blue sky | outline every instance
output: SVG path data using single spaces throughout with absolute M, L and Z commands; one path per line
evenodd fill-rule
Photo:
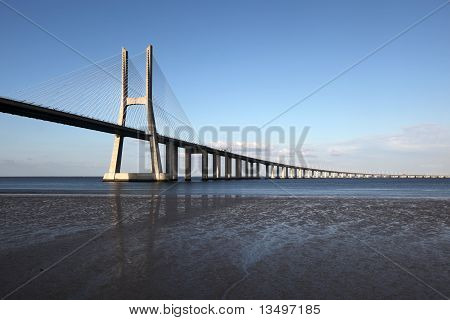
M 6 2 L 94 61 L 117 54 L 124 45 L 132 54 L 142 52 L 148 43 L 153 43 L 159 62 L 186 112 L 195 126 L 253 125 L 260 126 L 360 59 L 444 2 L 440 1 L 138 1 L 27 1 L 7 0 Z M 413 173 L 450 173 L 449 153 L 450 139 L 450 4 L 446 7 L 271 124 L 285 128 L 311 126 L 305 147 L 305 154 L 309 163 L 326 167 L 396 172 L 403 170 Z M 0 175 L 102 175 L 108 166 L 113 138 L 104 134 L 0 114 L 0 133 L 2 137 L 0 159 Z M 0 95 L 37 83 L 86 65 L 86 61 L 0 3 L 0 35 L 3 44 L 0 53 Z

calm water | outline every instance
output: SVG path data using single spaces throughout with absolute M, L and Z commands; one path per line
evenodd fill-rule
M 450 296 L 450 185 L 448 180 L 358 180 L 347 179 L 216 181 L 183 183 L 104 183 L 98 178 L 0 178 L 0 296 L 19 299 L 88 299 L 92 298 L 153 299 L 381 299 L 443 299 Z
M 113 194 L 118 191 L 124 194 L 157 194 L 161 193 L 175 195 L 236 195 L 259 196 L 326 196 L 365 197 L 431 198 L 450 199 L 450 179 L 313 179 L 251 180 L 213 181 L 203 182 L 197 179 L 189 183 L 180 182 L 176 183 L 105 183 L 99 178 L 0 178 L 0 193 L 54 193 Z

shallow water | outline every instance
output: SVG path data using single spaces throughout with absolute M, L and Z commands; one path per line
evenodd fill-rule
M 0 248 L 0 295 L 20 299 L 34 298 L 81 299 L 97 298 L 192 299 L 441 299 L 450 296 L 450 204 L 448 183 L 444 180 L 413 181 L 409 180 L 323 180 L 227 181 L 163 184 L 104 184 L 93 178 L 41 179 L 0 179 L 0 215 L 1 219 Z M 38 277 L 18 290 L 14 290 L 34 276 Z

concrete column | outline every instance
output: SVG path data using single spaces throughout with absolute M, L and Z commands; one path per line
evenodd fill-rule
M 178 178 L 178 146 L 177 146 L 173 143 L 167 143 L 166 146 L 166 171 L 167 179 L 173 180 L 177 180 Z
M 207 151 L 203 151 L 201 152 L 202 156 L 202 180 L 208 180 L 208 153 Z
M 258 161 L 256 164 L 256 177 L 259 178 L 260 178 L 260 164 Z
M 235 161 L 236 174 L 236 178 L 241 178 L 242 176 L 242 160 L 240 158 L 236 158 Z
M 248 160 L 245 160 L 245 177 L 248 178 L 249 176 L 249 164 Z
M 185 149 L 185 181 L 191 181 L 191 158 L 192 152 L 190 149 L 186 148 Z
M 231 163 L 231 159 L 228 154 L 226 155 L 225 156 L 225 177 L 226 179 L 230 179 L 231 177 L 232 168 Z
M 126 49 L 122 47 L 122 92 L 121 103 L 119 111 L 118 121 L 118 125 L 123 126 L 125 125 L 126 118 L 126 114 L 128 91 L 128 53 Z M 112 174 L 112 178 L 114 179 L 114 174 L 120 172 L 123 149 L 124 136 L 119 135 L 115 135 L 114 140 L 112 155 L 109 169 L 109 173 Z
M 276 170 L 275 165 L 272 164 L 271 167 L 271 176 L 270 174 L 271 179 L 277 178 L 276 177 Z
M 277 167 L 276 178 L 279 179 L 280 177 L 280 167 L 278 164 Z
M 266 172 L 266 176 L 265 174 L 266 179 L 270 178 L 270 165 L 266 164 L 265 166 Z
M 221 176 L 221 158 L 220 154 L 213 154 L 213 178 L 215 179 L 219 179 Z
M 254 176 L 254 163 L 252 162 L 250 162 L 250 177 L 253 178 Z
M 161 162 L 159 150 L 158 137 L 154 115 L 153 104 L 152 86 L 153 60 L 153 49 L 151 45 L 149 45 L 146 50 L 146 93 L 145 97 L 147 110 L 147 124 L 150 137 L 149 136 L 151 158 L 152 164 L 152 171 L 154 174 L 156 180 L 162 180 L 161 173 Z
M 294 168 L 294 178 L 297 179 L 298 177 L 298 173 L 299 169 L 298 168 Z

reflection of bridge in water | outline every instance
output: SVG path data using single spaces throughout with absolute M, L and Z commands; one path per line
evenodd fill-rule
M 111 160 L 109 170 L 104 176 L 104 181 L 165 181 L 178 179 L 178 168 L 179 148 L 184 148 L 185 154 L 185 180 L 191 180 L 192 154 L 201 154 L 202 162 L 202 179 L 256 179 L 261 178 L 261 169 L 264 173 L 265 178 L 421 178 L 445 178 L 445 176 L 419 175 L 396 175 L 377 173 L 367 173 L 330 170 L 285 164 L 238 154 L 232 152 L 203 145 L 191 139 L 184 139 L 180 137 L 176 127 L 173 134 L 165 135 L 158 133 L 155 117 L 155 110 L 159 111 L 159 119 L 173 126 L 173 121 L 185 125 L 185 121 L 181 120 L 166 110 L 164 103 L 160 103 L 153 93 L 154 79 L 153 74 L 155 61 L 153 57 L 152 47 L 150 45 L 145 52 L 145 60 L 146 64 L 144 90 L 140 91 L 129 85 L 130 65 L 127 51 L 122 48 L 121 71 L 121 79 L 115 78 L 121 85 L 119 103 L 120 107 L 117 124 L 99 115 L 98 107 L 103 101 L 98 93 L 93 94 L 88 91 L 94 86 L 102 87 L 106 85 L 94 81 L 88 78 L 83 80 L 86 85 L 78 92 L 70 93 L 70 98 L 54 98 L 55 102 L 54 108 L 41 106 L 31 102 L 5 98 L 0 98 L 0 111 L 6 113 L 63 124 L 108 133 L 115 135 Z M 133 138 L 150 142 L 151 171 L 148 173 L 127 173 L 121 172 L 121 167 L 124 138 Z M 82 111 L 67 110 L 63 107 L 64 101 L 81 97 L 89 96 L 96 96 L 92 99 L 76 100 L 87 105 Z M 140 117 L 135 115 L 133 125 L 128 125 L 127 121 L 135 110 L 136 106 L 144 106 L 143 110 L 146 116 Z M 161 163 L 160 144 L 165 145 L 165 171 Z M 95 65 L 100 69 L 99 73 L 103 73 L 114 78 L 110 71 L 102 65 Z M 48 95 L 47 91 L 43 90 L 37 96 Z M 129 95 L 130 91 L 139 95 L 134 97 Z M 208 156 L 212 154 L 212 164 L 210 165 Z M 137 74 L 132 65 L 131 71 L 133 75 Z M 55 94 L 61 94 L 62 89 L 58 89 Z M 208 174 L 212 165 L 212 177 Z M 64 83 L 63 89 L 70 92 Z M 112 93 L 118 96 L 117 92 Z

